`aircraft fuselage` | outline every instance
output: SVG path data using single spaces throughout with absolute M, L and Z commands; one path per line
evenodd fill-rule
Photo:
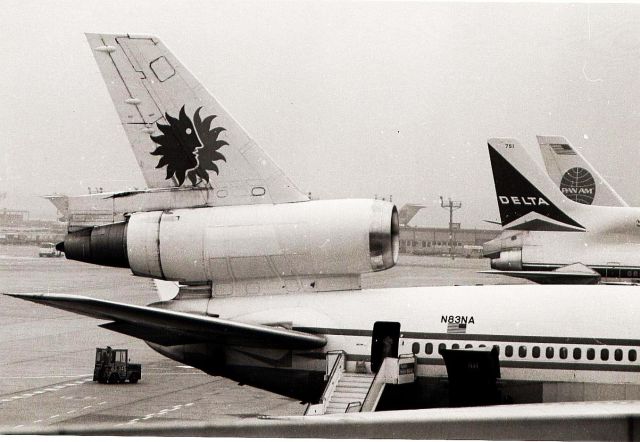
M 417 360 L 416 374 L 421 382 L 446 378 L 447 372 L 438 348 L 491 348 L 498 345 L 503 385 L 547 383 L 640 385 L 640 362 L 636 356 L 640 346 L 640 331 L 633 314 L 640 306 L 640 299 L 632 287 L 581 287 L 579 292 L 563 286 L 475 286 L 471 287 L 431 287 L 364 290 L 357 292 L 330 292 L 322 294 L 299 294 L 264 296 L 259 299 L 243 297 L 217 298 L 206 300 L 208 314 L 218 314 L 222 318 L 258 324 L 278 324 L 299 331 L 326 336 L 327 346 L 316 350 L 295 351 L 206 344 L 166 347 L 150 344 L 154 349 L 171 358 L 194 366 L 208 372 L 299 399 L 314 401 L 322 390 L 326 365 L 326 352 L 344 350 L 348 367 L 355 368 L 357 363 L 371 371 L 372 332 L 375 322 L 398 322 L 401 332 L 398 344 L 398 355 L 415 353 Z M 185 308 L 179 300 L 165 305 L 169 308 Z

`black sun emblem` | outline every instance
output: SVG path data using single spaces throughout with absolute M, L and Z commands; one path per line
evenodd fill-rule
M 151 139 L 159 145 L 151 154 L 161 156 L 156 168 L 166 167 L 166 179 L 171 179 L 174 175 L 180 187 L 187 176 L 194 187 L 198 182 L 198 178 L 207 182 L 210 180 L 208 169 L 219 175 L 219 169 L 215 162 L 221 160 L 226 162 L 226 158 L 217 151 L 228 143 L 217 138 L 226 128 L 220 127 L 211 128 L 211 123 L 216 117 L 215 115 L 207 116 L 202 121 L 199 114 L 201 107 L 195 111 L 193 121 L 187 116 L 184 105 L 180 110 L 178 118 L 174 118 L 167 113 L 165 115 L 169 125 L 157 123 L 157 127 L 163 133 L 159 135 L 151 135 Z

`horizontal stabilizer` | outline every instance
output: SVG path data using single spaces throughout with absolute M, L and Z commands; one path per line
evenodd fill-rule
M 552 271 L 532 271 L 518 270 L 510 271 L 493 270 L 481 271 L 480 273 L 501 275 L 526 279 L 539 284 L 595 284 L 600 283 L 601 275 L 588 267 L 580 263 L 575 263 L 570 265 L 558 268 Z
M 256 324 L 250 324 L 207 316 L 173 311 L 147 306 L 139 306 L 96 299 L 83 296 L 63 294 L 22 294 L 6 293 L 6 295 L 99 319 L 115 321 L 103 327 L 163 345 L 171 341 L 171 345 L 189 343 L 211 343 L 227 345 L 295 349 L 313 349 L 326 345 L 326 338 L 302 332 Z

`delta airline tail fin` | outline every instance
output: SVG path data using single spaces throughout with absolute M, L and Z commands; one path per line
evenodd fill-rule
M 186 188 L 213 189 L 216 200 L 209 205 L 299 202 L 309 200 L 283 173 L 271 159 L 201 84 L 176 58 L 158 38 L 150 36 L 99 34 L 86 34 L 87 38 L 147 184 L 148 188 Z
M 518 230 L 561 231 L 584 231 L 585 227 L 577 220 L 580 210 L 585 207 L 563 197 L 553 183 L 535 163 L 517 140 L 506 138 L 494 138 L 487 140 L 501 221 L 503 229 Z
M 628 205 L 609 184 L 578 151 L 573 148 L 565 137 L 557 136 L 537 136 L 538 142 L 548 175 L 566 197 L 581 204 L 601 206 L 616 206 L 627 207 Z

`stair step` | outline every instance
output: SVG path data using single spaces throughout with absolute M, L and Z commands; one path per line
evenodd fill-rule
M 342 376 L 340 379 L 340 382 L 348 382 L 362 384 L 369 384 L 371 383 L 373 379 L 371 378 L 356 378 L 346 377 Z
M 364 398 L 367 392 L 363 393 L 347 393 L 337 392 L 332 395 L 331 400 L 332 402 L 337 399 L 342 399 L 346 398 L 349 399 L 360 400 Z
M 343 409 L 347 409 L 346 408 L 349 404 L 356 403 L 362 404 L 363 401 L 361 400 L 345 399 L 347 400 L 343 400 L 333 401 L 327 406 L 333 406 L 331 405 L 337 406 Z
M 373 379 L 374 375 L 373 374 L 363 373 L 357 373 L 347 372 L 343 372 L 343 377 L 360 378 L 368 378 Z
M 372 384 L 370 383 L 372 382 L 358 382 L 344 381 L 340 381 L 336 387 L 342 387 L 361 388 L 365 388 Z
M 369 389 L 368 385 L 367 388 L 351 387 L 341 386 L 337 386 L 335 390 L 334 389 L 335 392 L 346 393 L 351 393 L 366 394 L 366 393 Z

